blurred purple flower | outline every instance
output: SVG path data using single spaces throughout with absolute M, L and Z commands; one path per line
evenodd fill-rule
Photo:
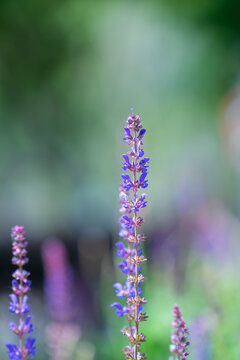
M 174 305 L 173 310 L 173 315 L 174 319 L 172 323 L 172 326 L 174 330 L 172 331 L 171 340 L 172 344 L 170 346 L 170 350 L 173 354 L 177 355 L 177 360 L 184 360 L 190 354 L 187 350 L 188 345 L 190 344 L 188 340 L 187 341 L 188 334 L 188 330 L 186 327 L 186 323 L 183 319 L 180 309 L 178 305 Z M 169 360 L 174 360 L 174 358 L 170 356 Z
M 44 242 L 42 248 L 42 255 L 45 277 L 44 284 L 47 308 L 52 320 L 61 321 L 72 321 L 76 316 L 76 305 L 74 301 L 74 286 L 73 281 L 74 275 L 68 259 L 68 255 L 64 245 L 61 241 L 55 238 L 51 238 Z
M 73 350 L 80 337 L 81 333 L 79 325 L 75 324 L 77 316 L 77 309 L 74 282 L 73 283 L 74 277 L 73 270 L 69 262 L 68 255 L 65 246 L 59 239 L 52 238 L 45 241 L 42 247 L 42 255 L 45 277 L 45 292 L 47 307 L 47 309 L 50 315 L 50 321 L 47 327 L 46 332 L 49 353 L 52 360 L 68 360 L 72 355 Z M 69 350 L 64 349 L 65 342 L 68 344 L 67 349 Z

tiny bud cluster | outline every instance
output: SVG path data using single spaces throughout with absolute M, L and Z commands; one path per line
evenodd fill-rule
M 142 140 L 146 130 L 142 127 L 142 123 L 138 115 L 137 117 L 133 112 L 127 121 L 127 125 L 124 129 L 125 133 L 123 140 L 128 143 L 131 147 L 127 154 L 123 154 L 122 168 L 126 173 L 122 174 L 123 182 L 120 187 L 120 211 L 122 215 L 120 219 L 120 230 L 119 235 L 124 241 L 118 241 L 116 244 L 117 250 L 115 254 L 123 260 L 117 265 L 127 277 L 124 285 L 119 282 L 115 283 L 116 296 L 121 298 L 125 296 L 126 302 L 124 306 L 118 302 L 114 302 L 111 306 L 115 308 L 116 314 L 121 317 L 126 316 L 129 323 L 129 327 L 125 327 L 120 331 L 128 338 L 129 344 L 122 350 L 127 360 L 146 360 L 145 354 L 140 352 L 140 347 L 141 343 L 146 341 L 144 334 L 139 332 L 139 326 L 141 321 L 147 320 L 148 316 L 143 311 L 143 305 L 147 303 L 147 300 L 141 296 L 141 283 L 145 281 L 145 276 L 140 272 L 142 264 L 147 260 L 142 253 L 140 246 L 145 239 L 144 235 L 139 233 L 139 228 L 144 222 L 143 218 L 139 215 L 139 211 L 147 206 L 146 193 L 139 195 L 139 191 L 146 188 L 148 185 L 147 174 L 149 158 L 144 156 L 144 152 L 142 148 L 143 143 Z
M 187 348 L 190 344 L 188 340 L 187 341 L 188 335 L 188 330 L 186 327 L 186 323 L 183 319 L 182 314 L 178 305 L 174 305 L 173 310 L 173 315 L 174 319 L 172 323 L 173 331 L 172 330 L 171 340 L 172 344 L 170 346 L 170 350 L 175 356 L 176 354 L 176 358 L 172 357 L 169 358 L 169 360 L 185 360 L 189 353 L 187 350 Z
M 9 360 L 23 360 L 29 356 L 34 356 L 36 347 L 34 345 L 35 339 L 31 337 L 27 338 L 24 345 L 23 336 L 33 331 L 30 315 L 24 316 L 29 312 L 30 306 L 27 302 L 28 298 L 27 294 L 30 289 L 31 281 L 27 279 L 30 274 L 22 267 L 28 262 L 27 253 L 27 242 L 24 233 L 25 235 L 24 226 L 15 226 L 12 230 L 12 251 L 13 255 L 12 260 L 12 264 L 18 266 L 17 270 L 13 273 L 12 288 L 13 293 L 10 296 L 9 311 L 18 315 L 19 315 L 19 322 L 16 324 L 11 322 L 9 325 L 10 329 L 19 337 L 19 347 L 17 344 L 7 343 L 6 346 L 8 350 Z

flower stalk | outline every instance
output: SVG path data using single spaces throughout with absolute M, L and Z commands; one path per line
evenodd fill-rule
M 173 310 L 173 315 L 174 319 L 172 323 L 173 331 L 172 330 L 171 340 L 172 344 L 170 346 L 170 352 L 171 352 L 177 357 L 170 357 L 169 360 L 185 360 L 189 353 L 187 349 L 190 343 L 188 340 L 188 334 L 189 332 L 187 327 L 186 329 L 186 323 L 183 319 L 183 317 L 180 309 L 178 305 L 174 305 Z
M 128 337 L 129 345 L 124 347 L 123 351 L 127 360 L 142 360 L 146 359 L 145 354 L 140 352 L 140 346 L 142 342 L 146 341 L 144 334 L 140 332 L 140 322 L 147 320 L 147 315 L 143 311 L 143 305 L 147 302 L 145 298 L 141 296 L 141 283 L 146 279 L 141 272 L 141 264 L 147 260 L 142 254 L 141 242 L 145 240 L 145 236 L 139 232 L 139 228 L 144 222 L 143 218 L 138 215 L 139 211 L 146 206 L 146 194 L 139 194 L 140 190 L 146 188 L 148 185 L 146 178 L 149 158 L 144 157 L 144 152 L 142 148 L 143 143 L 142 140 L 146 130 L 142 127 L 142 123 L 138 115 L 137 117 L 133 112 L 127 121 L 127 127 L 124 128 L 125 132 L 124 141 L 128 143 L 131 147 L 127 154 L 123 155 L 124 162 L 122 164 L 122 169 L 131 173 L 132 179 L 128 173 L 122 174 L 123 182 L 120 187 L 120 201 L 121 207 L 120 212 L 124 214 L 120 218 L 121 229 L 118 235 L 125 240 L 125 244 L 120 241 L 116 243 L 117 249 L 117 256 L 123 258 L 122 262 L 118 264 L 123 273 L 127 275 L 127 279 L 125 285 L 118 283 L 113 284 L 116 290 L 116 297 L 127 297 L 127 305 L 123 306 L 117 302 L 113 303 L 111 306 L 115 307 L 118 316 L 122 316 L 126 315 L 129 323 L 128 327 L 124 327 L 121 331 L 124 335 Z
M 34 356 L 36 347 L 34 346 L 35 340 L 34 338 L 28 337 L 24 344 L 24 335 L 33 331 L 33 327 L 31 323 L 31 315 L 24 316 L 29 312 L 30 306 L 27 302 L 28 298 L 27 294 L 30 289 L 31 282 L 27 277 L 31 274 L 24 269 L 24 265 L 28 263 L 29 260 L 27 256 L 27 240 L 26 242 L 24 227 L 18 225 L 12 228 L 12 251 L 13 255 L 12 260 L 12 264 L 18 266 L 17 270 L 13 273 L 12 288 L 13 293 L 10 296 L 9 311 L 19 316 L 19 320 L 17 324 L 13 323 L 8 324 L 10 328 L 19 338 L 19 345 L 13 343 L 7 343 L 6 346 L 8 350 L 9 360 L 23 360 L 29 356 Z

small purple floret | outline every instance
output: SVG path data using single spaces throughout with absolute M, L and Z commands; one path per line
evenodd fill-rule
M 146 131 L 146 129 L 142 128 L 139 133 L 138 138 L 140 141 L 142 139 Z
M 125 255 L 125 249 L 124 244 L 120 241 L 116 243 L 116 245 L 118 248 L 117 252 L 116 250 L 116 255 L 119 257 L 124 257 Z
M 26 341 L 25 347 L 28 351 L 28 356 L 34 356 L 35 354 L 36 346 L 33 346 L 36 340 L 37 339 L 29 337 Z
M 123 263 L 119 263 L 118 266 L 122 271 L 124 274 L 129 274 L 129 268 L 126 260 L 124 258 L 122 262 Z
M 125 314 L 129 313 L 128 312 L 128 308 L 127 306 L 123 307 L 122 307 L 120 303 L 116 302 L 115 301 L 112 305 L 111 303 L 111 306 L 116 308 L 115 310 L 117 315 L 121 317 Z
M 8 352 L 9 358 L 11 360 L 16 360 L 20 359 L 21 360 L 21 353 L 19 347 L 15 344 L 7 343 L 6 346 L 8 349 L 7 354 Z

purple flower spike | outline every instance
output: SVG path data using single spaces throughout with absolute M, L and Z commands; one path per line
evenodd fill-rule
M 9 311 L 19 315 L 19 320 L 18 324 L 12 323 L 9 324 L 9 328 L 19 337 L 19 345 L 7 343 L 6 346 L 8 350 L 7 352 L 10 360 L 16 360 L 18 359 L 23 360 L 29 356 L 34 356 L 36 347 L 32 347 L 36 340 L 30 337 L 26 339 L 25 346 L 23 336 L 33 331 L 30 314 L 25 317 L 25 314 L 29 312 L 30 306 L 27 302 L 29 297 L 25 294 L 29 291 L 31 283 L 28 279 L 29 273 L 22 268 L 28 262 L 27 253 L 27 242 L 24 233 L 25 235 L 24 226 L 15 226 L 12 230 L 12 251 L 13 255 L 12 260 L 12 264 L 18 266 L 18 269 L 13 273 L 12 288 L 13 293 L 9 295 L 11 300 L 9 304 Z
M 117 298 L 126 298 L 127 305 L 123 307 L 119 302 L 115 302 L 110 306 L 115 307 L 116 314 L 121 317 L 126 314 L 129 322 L 129 327 L 123 327 L 122 332 L 129 340 L 129 346 L 124 347 L 123 351 L 127 360 L 146 360 L 145 354 L 140 352 L 140 343 L 145 341 L 145 336 L 139 332 L 140 322 L 146 321 L 147 317 L 146 313 L 143 313 L 143 306 L 147 301 L 141 297 L 141 292 L 140 283 L 144 281 L 145 277 L 141 272 L 141 263 L 147 260 L 142 254 L 140 246 L 141 242 L 145 240 L 144 234 L 138 234 L 138 229 L 143 222 L 143 218 L 138 215 L 140 210 L 146 207 L 146 194 L 139 194 L 140 189 L 148 187 L 147 173 L 149 158 L 144 156 L 144 152 L 142 148 L 143 143 L 142 140 L 146 132 L 139 117 L 132 113 L 127 122 L 127 127 L 124 128 L 125 134 L 123 140 L 128 143 L 131 147 L 127 154 L 122 154 L 124 161 L 122 164 L 122 169 L 130 172 L 122 174 L 123 182 L 120 187 L 120 211 L 122 215 L 120 219 L 120 230 L 119 235 L 127 243 L 119 242 L 116 243 L 117 249 L 116 255 L 124 259 L 117 265 L 127 277 L 125 285 L 117 282 L 113 285 L 115 289 Z
M 188 330 L 186 327 L 186 323 L 183 319 L 182 314 L 178 305 L 174 305 L 173 310 L 173 315 L 174 319 L 172 323 L 173 331 L 172 330 L 171 340 L 172 344 L 170 346 L 170 351 L 177 356 L 177 360 L 185 360 L 189 353 L 187 350 L 187 348 L 190 344 L 188 340 Z M 174 360 L 174 358 L 170 356 L 169 360 Z

